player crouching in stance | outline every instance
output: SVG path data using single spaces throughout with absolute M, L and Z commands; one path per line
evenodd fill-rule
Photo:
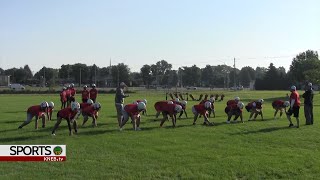
M 145 99 L 141 100 L 137 100 L 132 103 L 137 104 L 140 102 L 146 103 L 144 104 L 147 105 L 147 100 Z M 147 117 L 147 109 L 146 109 L 142 111 L 142 115 L 146 115 Z
M 55 133 L 60 124 L 62 120 L 62 119 L 66 119 L 68 124 L 69 132 L 70 137 L 72 135 L 72 131 L 71 124 L 72 122 L 74 129 L 75 133 L 77 133 L 77 123 L 75 119 L 75 117 L 78 113 L 80 109 L 80 104 L 77 102 L 72 102 L 70 107 L 65 108 L 59 111 L 58 110 L 57 117 L 57 121 L 52 131 L 52 135 L 55 136 Z
M 280 119 L 282 116 L 283 112 L 286 112 L 286 108 L 290 106 L 290 105 L 289 101 L 275 100 L 274 102 L 273 100 L 272 106 L 274 110 L 275 108 L 274 119 L 276 119 L 276 114 L 277 116 L 278 111 L 280 111 Z
M 135 131 L 139 131 L 141 130 L 139 126 L 141 121 L 140 112 L 141 112 L 146 109 L 146 106 L 144 102 L 138 102 L 140 103 L 128 104 L 125 106 L 124 107 L 122 111 L 123 116 L 121 122 L 120 131 L 122 131 L 123 126 L 126 124 L 129 118 L 130 117 L 132 121 L 133 127 L 133 128 Z
M 98 101 L 97 103 L 95 103 L 91 106 L 87 106 L 87 107 L 81 110 L 82 114 L 84 118 L 82 126 L 84 126 L 84 124 L 88 121 L 89 117 L 92 117 L 93 121 L 92 122 L 92 126 L 95 127 L 97 126 L 98 111 L 101 109 L 101 105 Z
M 42 126 L 44 129 L 46 121 L 45 120 L 45 113 L 47 110 L 48 104 L 47 102 L 43 102 L 39 105 L 37 105 L 29 107 L 27 111 L 27 119 L 19 126 L 19 130 L 20 129 L 31 122 L 32 118 L 35 117 L 35 129 L 38 129 L 38 119 L 42 118 Z
M 52 117 L 52 113 L 54 109 L 54 103 L 53 102 L 49 102 L 48 105 L 47 112 L 46 110 L 48 120 L 51 121 Z
M 157 113 L 156 114 L 156 118 L 158 118 L 160 114 L 167 105 L 169 103 L 174 103 L 171 101 L 160 101 L 156 102 L 154 106 Z
M 206 101 L 206 102 L 201 104 L 195 105 L 192 107 L 192 111 L 194 115 L 194 120 L 193 125 L 196 125 L 196 121 L 199 115 L 201 115 L 205 118 L 204 119 L 203 125 L 214 125 L 214 124 L 210 122 L 208 118 L 208 113 L 209 115 L 208 111 L 212 109 L 212 105 L 210 101 Z
M 244 106 L 244 104 L 243 103 L 239 101 L 237 104 L 232 104 L 228 106 L 225 108 L 225 112 L 228 116 L 228 118 L 226 122 L 227 123 L 229 124 L 232 116 L 234 115 L 235 117 L 234 116 L 234 121 L 232 122 L 237 122 L 237 119 L 240 117 L 242 124 L 243 122 L 242 110 Z
M 182 111 L 180 113 L 179 117 L 180 119 L 183 114 L 184 113 L 187 119 L 187 114 L 186 109 L 187 101 L 183 100 L 184 101 L 180 101 L 179 98 L 177 98 L 171 102 L 173 102 L 173 103 L 181 106 L 182 107 Z
M 176 114 L 182 112 L 182 106 L 177 104 L 175 104 L 171 101 L 167 101 L 169 102 L 163 107 L 161 113 L 162 111 L 163 119 L 161 120 L 160 127 L 162 127 L 165 121 L 168 120 L 168 114 L 171 117 L 173 126 L 174 128 L 176 125 Z
M 263 119 L 262 105 L 264 101 L 263 99 L 259 99 L 259 100 L 248 103 L 245 107 L 248 112 L 250 112 L 249 120 L 247 121 L 251 121 L 254 114 L 254 118 L 253 121 L 255 121 L 258 115 L 261 115 L 262 121 Z
M 211 107 L 212 108 L 208 109 L 208 117 L 210 117 L 212 112 L 213 116 L 214 114 L 214 119 L 216 115 L 215 116 L 215 112 L 214 105 L 215 99 L 216 98 L 212 97 L 208 100 L 203 100 L 198 104 L 205 104 L 206 102 L 210 102 L 211 103 Z M 198 116 L 201 117 L 201 114 Z

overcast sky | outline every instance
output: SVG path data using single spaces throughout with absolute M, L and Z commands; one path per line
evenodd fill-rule
M 58 68 L 63 64 L 85 63 L 89 65 L 108 66 L 111 58 L 113 65 L 122 62 L 129 65 L 132 71 L 138 71 L 143 64 L 152 64 L 163 59 L 172 64 L 174 69 L 183 66 L 190 66 L 194 64 L 203 68 L 206 64 L 215 65 L 222 64 L 233 65 L 233 57 L 237 58 L 236 65 L 239 69 L 244 66 L 262 66 L 267 67 L 271 61 L 277 66 L 283 66 L 288 69 L 292 59 L 295 55 L 308 49 L 320 51 L 320 0 L 314 0 L 174 0 L 44 0 L 0 0 L 0 67 L 4 69 L 29 65 L 34 73 L 44 66 Z

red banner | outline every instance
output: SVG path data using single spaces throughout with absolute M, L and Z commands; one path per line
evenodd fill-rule
M 0 156 L 0 161 L 34 161 L 53 162 L 57 162 L 66 161 L 66 156 Z

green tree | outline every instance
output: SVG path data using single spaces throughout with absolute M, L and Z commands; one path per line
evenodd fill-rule
M 240 71 L 239 76 L 241 85 L 245 86 L 249 86 L 251 81 L 255 79 L 255 71 L 252 67 L 246 66 L 247 67 L 243 67 Z
M 111 67 L 111 72 L 113 80 L 113 83 L 117 85 L 118 86 L 120 82 L 124 82 L 128 85 L 129 85 L 130 77 L 130 70 L 128 66 L 123 63 L 118 63 L 120 64 Z
M 147 85 L 148 88 L 149 86 L 152 82 L 154 78 L 153 79 L 151 68 L 151 66 L 146 64 L 142 66 L 140 70 L 141 77 L 145 85 Z
M 305 52 L 303 52 L 297 55 L 293 60 L 291 65 L 290 66 L 290 74 L 293 81 L 300 82 L 308 81 L 308 77 L 312 77 L 310 76 L 310 72 L 314 71 L 315 72 L 320 70 L 319 67 L 320 62 L 319 59 L 317 51 L 308 50 Z

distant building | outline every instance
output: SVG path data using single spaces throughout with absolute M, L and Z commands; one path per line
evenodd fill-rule
M 0 75 L 0 86 L 9 86 L 10 84 L 10 76 L 6 75 Z

